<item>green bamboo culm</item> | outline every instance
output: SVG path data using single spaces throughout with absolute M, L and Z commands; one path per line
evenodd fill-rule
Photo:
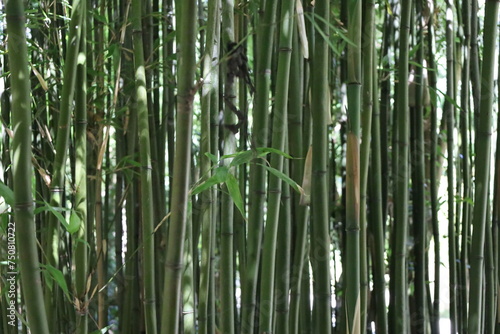
M 498 16 L 498 2 L 489 0 L 485 4 L 484 35 L 484 46 L 481 76 L 480 110 L 479 114 L 478 125 L 476 132 L 475 151 L 476 170 L 472 241 L 470 255 L 470 294 L 469 303 L 468 334 L 478 334 L 482 333 L 483 306 L 482 295 L 484 280 L 484 274 L 483 270 L 484 262 L 485 234 L 488 204 L 489 188 L 490 160 L 493 103 L 494 91 L 494 78 L 495 56 Z
M 234 263 L 233 259 L 234 245 L 234 202 L 228 191 L 229 187 L 225 184 L 221 186 L 222 191 L 221 195 L 220 216 L 221 222 L 220 235 L 220 282 L 221 286 L 220 293 L 220 317 L 221 323 L 220 325 L 222 333 L 233 334 L 235 329 L 234 284 Z M 231 109 L 236 107 L 235 77 L 231 64 L 235 56 L 236 50 L 231 50 L 230 46 L 234 45 L 234 0 L 222 0 L 222 31 L 221 35 L 222 43 L 222 49 L 226 50 L 227 60 L 222 68 L 225 75 L 224 89 L 223 138 L 223 155 L 235 154 L 236 150 L 236 138 L 233 130 L 237 122 L 235 114 Z M 234 167 L 229 170 L 230 176 L 234 181 L 235 169 Z M 229 167 L 231 159 L 225 159 L 223 163 Z
M 376 101 L 373 105 L 372 140 L 371 144 L 372 150 L 370 197 L 370 204 L 371 218 L 370 227 L 373 234 L 374 242 L 374 247 L 372 260 L 373 274 L 373 296 L 377 310 L 383 310 L 376 313 L 375 325 L 377 333 L 383 334 L 387 334 L 388 330 L 387 307 L 385 300 L 386 285 L 385 276 L 386 271 L 385 260 L 385 229 L 383 217 L 382 200 L 382 179 L 381 144 L 380 105 Z M 376 88 L 378 85 L 378 73 L 376 70 L 376 60 L 373 56 L 373 64 L 374 76 L 372 82 L 373 87 L 372 92 L 374 95 L 373 101 L 378 100 L 379 93 Z
M 413 212 L 413 223 L 415 246 L 414 250 L 415 256 L 415 279 L 414 283 L 415 295 L 416 321 L 412 321 L 412 325 L 418 333 L 426 333 L 428 324 L 427 309 L 426 286 L 426 258 L 425 254 L 427 244 L 426 239 L 427 233 L 425 199 L 425 171 L 424 148 L 424 129 L 423 125 L 424 119 L 424 70 L 423 66 L 416 66 L 413 87 L 414 85 L 414 103 L 411 103 L 411 117 L 413 139 L 412 166 Z M 419 44 L 423 46 L 424 23 L 422 0 L 417 0 L 415 3 L 417 11 L 417 39 Z M 424 48 L 420 46 L 415 57 L 418 64 L 423 64 L 424 52 Z
M 217 45 L 218 39 L 217 31 L 220 30 L 220 0 L 211 0 L 208 4 L 207 36 L 205 50 L 203 57 L 203 71 L 205 78 L 202 89 L 201 108 L 201 137 L 200 144 L 201 148 L 200 152 L 212 152 L 211 141 L 211 132 L 210 130 L 211 122 L 212 93 L 217 90 L 218 77 L 217 64 L 219 56 Z M 209 328 L 209 307 L 210 281 L 214 279 L 212 273 L 213 263 L 214 241 L 211 237 L 214 229 L 214 224 L 212 224 L 213 210 L 213 189 L 208 189 L 200 194 L 201 200 L 201 212 L 200 216 L 202 228 L 201 239 L 202 250 L 201 255 L 199 292 L 198 315 L 199 334 L 212 333 L 214 328 Z M 210 159 L 204 154 L 200 154 L 200 174 L 209 176 L 211 165 Z
M 189 175 L 189 167 L 191 163 L 191 152 L 193 105 L 195 90 L 193 86 L 196 64 L 195 56 L 196 38 L 196 12 L 197 4 L 196 0 L 189 0 L 185 1 L 176 1 L 176 8 L 178 48 L 178 80 L 176 136 L 175 157 L 173 175 L 171 210 L 171 215 L 168 235 L 163 302 L 161 322 L 161 334 L 179 333 L 179 323 L 181 312 L 180 302 L 181 294 L 181 281 L 183 265 L 182 258 L 183 254 L 187 215 Z
M 390 305 L 391 309 L 392 320 L 390 323 L 392 333 L 406 333 L 408 329 L 408 304 L 407 281 L 407 256 L 406 245 L 408 226 L 408 158 L 409 131 L 408 85 L 407 87 L 408 73 L 409 33 L 411 22 L 411 15 L 412 1 L 404 1 L 401 5 L 400 52 L 399 56 L 398 77 L 399 81 L 396 113 L 397 113 L 397 170 L 395 170 L 395 193 L 394 197 L 398 199 L 395 208 L 395 212 L 394 229 L 395 239 L 393 254 L 393 260 L 394 272 L 390 279 L 395 281 L 394 299 L 394 303 Z
M 374 67 L 375 19 L 375 4 L 373 0 L 363 2 L 362 50 L 362 88 L 361 86 L 362 102 L 361 120 L 362 124 L 362 141 L 360 145 L 360 204 L 359 208 L 360 246 L 360 333 L 366 333 L 369 283 L 370 279 L 368 271 L 367 205 L 367 197 L 368 175 L 371 154 L 370 150 L 372 138 L 372 117 L 374 110 L 373 89 L 377 87 L 373 85 L 374 71 Z
M 241 328 L 242 334 L 249 334 L 254 332 L 256 302 L 258 274 L 260 265 L 263 223 L 263 216 L 265 200 L 266 169 L 258 164 L 262 160 L 254 159 L 250 165 L 249 198 L 248 207 L 249 205 L 246 267 L 242 287 Z M 269 94 L 271 82 L 271 62 L 273 51 L 273 41 L 277 7 L 278 1 L 261 1 L 262 6 L 256 33 L 255 82 L 255 96 L 251 142 L 256 147 L 268 147 L 269 102 Z
M 144 314 L 146 333 L 153 334 L 157 332 L 157 324 L 155 294 L 154 238 L 153 233 L 154 226 L 153 197 L 151 154 L 149 131 L 149 120 L 147 104 L 146 76 L 143 45 L 141 15 L 141 0 L 133 0 L 131 6 L 131 22 L 133 34 L 134 61 L 135 79 L 136 110 L 138 123 L 138 128 L 140 159 L 141 167 L 140 175 L 141 193 L 141 214 L 143 246 L 143 255 L 142 266 L 144 294 Z
M 359 151 L 360 147 L 361 88 L 361 74 L 362 70 L 361 53 L 361 32 L 362 2 L 358 0 L 349 0 L 348 5 L 348 12 L 349 38 L 353 43 L 348 45 L 347 79 L 347 100 L 348 104 L 347 119 L 346 181 L 346 255 L 348 259 L 345 266 L 345 286 L 346 292 L 345 296 L 347 333 L 359 333 L 361 329 L 361 303 L 366 307 L 366 294 L 364 294 L 365 300 L 361 301 L 360 286 L 360 155 Z M 361 247 L 366 253 L 366 246 Z M 366 145 L 370 142 L 367 138 Z M 366 124 L 367 129 L 370 124 Z M 364 132 L 368 136 L 368 131 Z
M 330 109 L 328 78 L 326 74 L 328 70 L 329 56 L 328 43 L 322 35 L 319 29 L 328 36 L 330 5 L 328 0 L 317 0 L 315 4 L 315 13 L 322 19 L 317 21 L 317 28 L 315 32 L 315 45 L 312 59 L 311 88 L 311 113 L 313 130 L 312 135 L 312 173 L 311 196 L 311 231 L 311 259 L 315 283 L 314 288 L 313 324 L 315 333 L 327 334 L 331 332 L 331 327 L 330 262 L 330 247 L 328 201 L 328 172 L 327 168 L 328 156 L 327 152 L 328 146 L 327 132 Z
M 50 203 L 51 207 L 61 207 L 64 190 L 70 130 L 71 111 L 75 87 L 77 63 L 81 35 L 82 31 L 81 27 L 82 19 L 82 4 L 80 0 L 76 0 L 72 5 L 72 13 L 69 27 L 68 42 L 64 68 L 64 83 L 62 89 L 59 115 L 55 146 L 56 152 L 53 167 L 52 176 L 52 181 L 50 185 L 51 196 Z M 60 243 L 59 236 L 60 232 L 59 225 L 60 224 L 55 215 L 50 215 L 48 225 L 43 242 L 47 259 L 47 264 L 58 269 Z M 51 282 L 46 282 L 45 289 L 45 303 L 49 324 L 49 329 L 55 332 L 58 325 L 58 315 L 53 313 L 56 309 L 56 301 L 59 294 L 56 285 Z M 53 284 L 55 292 L 50 288 Z
M 444 105 L 444 113 L 446 117 L 447 135 L 447 169 L 448 217 L 449 263 L 449 270 L 450 282 L 449 286 L 450 294 L 450 320 L 452 332 L 456 332 L 458 322 L 457 313 L 458 309 L 456 288 L 457 284 L 456 243 L 454 201 L 455 196 L 454 171 L 454 114 L 455 112 L 453 103 L 446 98 Z M 454 21 L 451 1 L 447 1 L 446 32 L 446 38 L 447 46 L 446 50 L 447 64 L 447 94 L 451 100 L 455 98 L 454 51 Z
M 86 39 L 84 33 L 80 41 L 80 45 L 77 69 L 77 80 L 75 100 L 75 151 L 76 155 L 75 166 L 75 214 L 79 221 L 79 228 L 76 234 L 74 257 L 75 265 L 74 277 L 76 309 L 76 318 L 77 334 L 86 334 L 88 331 L 88 313 L 85 311 L 88 299 L 87 294 L 88 262 L 88 257 L 87 234 L 88 229 L 87 220 L 87 119 L 87 88 L 85 79 L 87 70 L 86 57 Z M 86 11 L 83 7 L 82 18 L 82 31 L 86 31 Z M 86 4 L 84 1 L 83 5 L 85 8 Z
M 295 33 L 293 37 L 292 57 L 291 64 L 293 69 L 290 73 L 289 102 L 288 117 L 288 140 L 289 154 L 299 159 L 293 159 L 290 163 L 291 176 L 298 184 L 303 180 L 304 162 L 305 155 L 303 135 L 303 103 L 304 99 L 303 95 L 303 72 L 304 66 L 303 55 L 300 47 L 298 33 Z M 295 193 L 291 193 L 292 223 L 294 227 L 293 248 L 290 283 L 289 322 L 289 333 L 293 334 L 297 334 L 299 325 L 300 295 L 300 290 L 303 270 L 305 259 L 308 235 L 307 231 L 308 225 L 308 207 L 304 205 L 300 205 L 300 194 Z
M 269 187 L 267 219 L 265 227 L 262 267 L 262 275 L 267 278 L 261 280 L 260 308 L 259 317 L 260 322 L 259 331 L 265 333 L 273 331 L 273 323 L 275 287 L 275 276 L 277 237 L 279 223 L 282 186 L 282 180 L 274 175 L 269 175 Z M 290 68 L 293 36 L 295 1 L 281 1 L 281 9 L 280 32 L 278 46 L 278 64 L 274 114 L 272 128 L 272 147 L 280 151 L 284 151 L 287 128 L 288 93 L 289 89 Z M 283 170 L 283 156 L 278 154 L 271 155 L 271 166 L 282 173 Z M 279 279 L 280 275 L 276 277 Z
M 28 323 L 32 333 L 41 334 L 49 334 L 49 331 L 40 276 L 40 265 L 38 256 L 34 214 L 34 207 L 32 191 L 33 172 L 31 147 L 32 135 L 31 129 L 32 123 L 31 115 L 30 76 L 26 38 L 26 31 L 23 0 L 7 0 L 5 9 L 7 23 L 8 45 L 8 58 L 11 76 L 12 108 L 12 121 L 14 132 L 12 143 L 12 160 L 14 203 L 14 215 L 17 247 L 17 251 L 19 256 L 22 290 L 27 312 Z

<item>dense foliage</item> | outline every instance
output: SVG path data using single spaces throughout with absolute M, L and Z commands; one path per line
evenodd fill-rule
M 7 0 L 0 4 L 0 114 L 0 189 L 1 333 L 66 333 L 439 333 L 442 319 L 449 319 L 452 333 L 498 333 L 499 239 L 498 224 L 500 184 L 496 135 L 498 2 L 424 0 L 404 1 L 346 0 L 342 1 L 206 0 L 119 1 L 79 0 L 67 2 Z

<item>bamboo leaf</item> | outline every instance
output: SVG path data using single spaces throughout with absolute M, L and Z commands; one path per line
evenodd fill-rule
M 59 207 L 54 207 L 49 204 L 45 202 L 45 205 L 36 209 L 35 210 L 35 214 L 37 214 L 44 211 L 48 211 L 52 213 L 59 221 L 65 228 L 69 233 L 69 224 L 61 213 L 60 211 L 62 211 L 67 210 L 67 209 Z
M 41 265 L 46 271 L 46 272 L 57 284 L 63 291 L 66 297 L 71 301 L 68 288 L 63 273 L 58 269 L 48 264 L 46 265 Z
M 2 182 L 0 180 L 0 196 L 4 198 L 5 203 L 11 206 L 15 205 L 14 204 L 14 195 L 12 190 L 6 185 Z
M 275 153 L 280 155 L 284 157 L 289 159 L 293 159 L 293 157 L 292 157 L 286 153 L 277 149 L 268 147 L 262 147 L 256 149 L 259 154 L 259 157 L 261 157 L 268 154 L 269 153 Z
M 44 90 L 44 91 L 48 91 L 48 86 L 46 82 L 38 70 L 33 66 L 32 65 L 32 70 L 35 75 L 37 78 L 40 84 Z
M 215 185 L 226 182 L 228 174 L 228 167 L 224 166 L 222 166 L 217 168 L 216 167 L 214 175 L 209 178 L 208 179 L 197 186 L 191 191 L 191 195 L 195 195 L 200 193 L 205 190 L 206 190 Z
M 237 166 L 247 163 L 249 163 L 254 157 L 254 152 L 250 150 L 246 150 L 248 151 L 239 152 L 235 155 L 234 159 L 231 161 L 230 166 L 230 167 Z
M 215 165 L 218 162 L 217 157 L 213 154 L 212 154 L 209 152 L 205 152 L 205 154 Z
M 76 211 L 72 210 L 71 213 L 69 223 L 67 227 L 67 231 L 71 234 L 72 234 L 76 233 L 79 229 L 81 224 L 82 219 L 79 216 Z
M 239 188 L 239 184 L 237 179 L 232 174 L 228 173 L 227 176 L 226 182 L 225 182 L 228 189 L 228 191 L 234 203 L 240 212 L 242 216 L 246 221 L 246 218 L 244 208 L 243 201 Z
M 262 164 L 258 164 L 262 166 L 274 175 L 279 178 L 283 181 L 285 182 L 301 195 L 304 195 L 304 191 L 302 187 L 300 186 L 293 180 L 288 176 L 280 171 L 272 167 Z

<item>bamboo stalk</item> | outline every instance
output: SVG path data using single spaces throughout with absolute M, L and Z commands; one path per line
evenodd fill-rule
M 345 267 L 345 302 L 348 333 L 357 333 L 363 329 L 360 322 L 366 315 L 366 301 L 367 293 L 361 293 L 361 279 L 360 274 L 362 257 L 365 262 L 364 270 L 366 276 L 366 224 L 361 228 L 360 223 L 360 207 L 361 203 L 360 174 L 360 136 L 362 69 L 361 54 L 362 50 L 361 43 L 361 30 L 362 8 L 361 0 L 350 0 L 348 4 L 348 14 L 349 36 L 353 44 L 348 46 L 347 77 L 347 101 L 348 105 L 347 118 L 346 180 L 346 253 L 347 261 Z M 364 118 L 366 140 L 362 137 L 366 145 L 365 152 L 368 152 L 370 119 Z M 370 90 L 370 73 L 365 73 L 366 89 Z M 365 167 L 362 171 L 367 175 L 368 158 L 365 154 Z M 361 245 L 361 234 L 364 235 L 365 245 Z M 366 177 L 363 182 L 366 186 Z M 367 195 L 365 186 L 365 192 L 363 196 Z M 367 99 L 372 98 L 368 95 Z
M 193 102 L 195 92 L 193 85 L 195 73 L 196 0 L 178 2 L 176 7 L 178 43 L 179 50 L 178 57 L 179 62 L 178 75 L 177 114 L 176 141 L 172 191 L 171 213 L 165 269 L 165 276 L 161 328 L 161 333 L 179 333 L 181 278 L 183 265 L 182 254 L 186 223 L 188 196 L 189 170 L 185 167 L 191 165 L 191 149 Z
M 20 267 L 22 290 L 26 307 L 28 323 L 33 333 L 49 334 L 49 330 L 40 276 L 40 265 L 38 256 L 32 192 L 32 184 L 33 172 L 31 147 L 32 135 L 31 129 L 32 123 L 31 115 L 30 74 L 28 64 L 28 55 L 26 39 L 25 13 L 23 1 L 10 0 L 6 3 L 5 14 L 6 12 L 9 57 L 8 57 L 11 76 L 12 99 L 11 112 L 14 131 L 12 141 L 12 161 L 14 200 L 13 206 L 15 223 L 14 228 Z M 15 262 L 9 260 L 9 272 L 15 272 Z M 10 278 L 15 279 L 15 274 L 10 274 Z
M 155 273 L 154 238 L 153 231 L 154 227 L 153 188 L 150 140 L 149 133 L 149 120 L 147 104 L 146 79 L 141 20 L 141 2 L 138 0 L 133 0 L 131 7 L 131 21 L 133 32 L 134 61 L 136 106 L 138 124 L 139 146 L 139 154 L 141 166 L 140 176 L 141 192 L 141 215 L 142 231 L 143 257 L 142 262 L 144 310 L 146 333 L 153 334 L 157 332 L 157 326 L 155 292 Z
M 201 133 L 200 164 L 200 174 L 203 176 L 209 174 L 211 165 L 210 160 L 203 152 L 212 152 L 211 141 L 211 122 L 212 94 L 217 90 L 218 76 L 217 68 L 218 54 L 218 50 L 215 46 L 218 41 L 217 30 L 220 30 L 220 0 L 213 0 L 208 3 L 207 41 L 203 58 L 203 72 L 207 79 L 204 82 L 202 89 L 202 97 L 201 101 L 202 113 Z M 214 229 L 212 222 L 213 212 L 213 190 L 207 190 L 201 193 L 201 211 L 202 238 L 201 243 L 202 247 L 201 260 L 199 293 L 198 314 L 199 315 L 198 322 L 200 334 L 209 333 L 213 332 L 208 327 L 210 285 L 210 281 L 214 279 L 211 273 L 213 266 L 212 261 L 214 245 L 214 241 L 211 237 Z
M 413 217 L 415 248 L 415 297 L 416 318 L 412 320 L 412 324 L 418 333 L 427 333 L 428 319 L 426 287 L 427 275 L 426 260 L 427 238 L 427 223 L 425 201 L 425 181 L 424 138 L 424 67 L 424 48 L 420 47 L 416 55 L 416 61 L 419 65 L 415 69 L 415 103 L 412 109 L 413 113 L 413 118 L 414 147 L 412 163 L 413 173 L 412 179 L 413 201 Z M 424 40 L 424 19 L 423 5 L 421 1 L 416 1 L 418 31 L 417 32 L 417 43 L 423 46 Z
M 282 190 L 280 215 L 277 239 L 276 268 L 276 274 L 275 295 L 276 300 L 275 313 L 275 333 L 290 333 L 289 328 L 289 298 L 290 276 L 291 242 L 291 214 L 290 187 L 284 183 Z M 289 175 L 288 161 L 285 161 L 284 168 L 285 175 Z
M 438 220 L 438 187 L 439 183 L 436 166 L 438 161 L 437 154 L 437 146 L 438 142 L 437 135 L 437 97 L 435 93 L 430 96 L 430 153 L 429 162 L 430 192 L 431 220 L 434 248 L 434 284 L 433 299 L 431 315 L 431 332 L 434 334 L 439 334 L 440 304 L 440 269 L 441 267 L 439 221 Z M 429 86 L 434 92 L 437 86 L 437 70 L 434 57 L 434 28 L 433 30 L 434 15 L 432 11 L 429 16 L 429 20 L 427 38 L 427 57 L 429 69 L 428 73 L 429 79 Z
M 245 272 L 242 287 L 241 332 L 245 334 L 253 333 L 254 329 L 258 275 L 260 262 L 263 224 L 263 214 L 264 210 L 266 174 L 265 169 L 254 160 L 250 163 L 248 232 L 247 241 L 247 255 Z M 271 64 L 277 5 L 278 1 L 264 1 L 261 10 L 256 33 L 255 79 L 256 77 L 252 135 L 251 142 L 254 147 L 267 147 L 268 143 L 269 105 L 269 94 L 271 82 Z
M 397 88 L 397 128 L 397 169 L 394 170 L 395 176 L 395 198 L 398 198 L 395 208 L 393 256 L 394 266 L 394 271 L 391 277 L 391 282 L 394 280 L 395 287 L 394 292 L 394 304 L 391 303 L 392 314 L 391 331 L 394 333 L 405 333 L 408 329 L 408 305 L 407 282 L 407 254 L 406 245 L 408 225 L 408 128 L 409 121 L 408 102 L 408 88 L 407 84 L 408 76 L 408 62 L 410 21 L 412 1 L 406 1 L 401 4 L 400 50 L 398 62 L 398 74 L 399 84 Z
M 289 102 L 288 119 L 288 140 L 289 154 L 297 159 L 291 160 L 291 177 L 298 183 L 303 180 L 304 173 L 305 157 L 304 142 L 308 142 L 308 138 L 303 138 L 304 128 L 304 118 L 303 114 L 305 110 L 303 106 L 304 100 L 304 87 L 303 72 L 305 68 L 302 55 L 299 49 L 298 33 L 294 33 L 293 40 L 291 67 L 296 70 L 290 72 Z M 290 300 L 289 321 L 290 319 L 289 332 L 292 334 L 297 334 L 299 330 L 299 320 L 300 302 L 304 297 L 301 296 L 301 285 L 306 253 L 308 237 L 307 229 L 308 225 L 308 206 L 300 205 L 300 195 L 295 193 L 291 194 L 293 230 L 294 237 L 290 285 Z
M 446 115 L 447 133 L 447 151 L 448 155 L 447 160 L 448 208 L 448 239 L 449 245 L 448 249 L 449 253 L 450 297 L 450 318 L 452 331 L 456 331 L 456 326 L 458 325 L 457 310 L 457 295 L 456 291 L 457 287 L 456 248 L 456 241 L 454 207 L 455 198 L 454 177 L 454 116 L 455 110 L 452 102 L 447 99 L 444 105 L 444 114 Z M 454 68 L 455 64 L 454 55 L 454 35 L 453 31 L 454 21 L 452 6 L 451 1 L 447 1 L 446 32 L 446 36 L 447 46 L 446 50 L 447 62 L 447 96 L 451 99 L 455 99 L 455 83 Z
M 75 266 L 74 279 L 76 298 L 78 305 L 76 304 L 77 334 L 86 334 L 88 331 L 88 315 L 86 311 L 88 299 L 87 294 L 88 264 L 87 235 L 88 226 L 87 215 L 87 125 L 87 88 L 85 79 L 87 70 L 86 63 L 86 41 L 85 34 L 81 35 L 79 61 L 77 67 L 77 82 L 75 102 L 76 106 L 75 143 L 76 148 L 75 175 L 75 212 L 79 220 L 80 224 L 79 230 L 76 234 L 75 251 Z M 82 12 L 82 31 L 86 31 L 86 4 L 84 1 Z
M 327 334 L 331 332 L 330 259 L 330 247 L 327 180 L 328 174 L 327 166 L 328 156 L 327 121 L 330 110 L 329 100 L 328 79 L 324 72 L 328 69 L 328 43 L 321 35 L 318 30 L 315 30 L 315 45 L 312 59 L 311 88 L 311 104 L 312 126 L 314 130 L 312 134 L 312 158 L 311 213 L 312 217 L 311 226 L 311 259 L 315 283 L 313 287 L 314 291 L 313 312 L 314 322 L 314 332 Z M 315 1 L 315 10 L 318 16 L 322 17 L 321 22 L 317 21 L 317 27 L 328 35 L 328 27 L 330 7 L 328 0 Z
M 361 118 L 362 126 L 362 141 L 360 147 L 360 212 L 359 216 L 360 234 L 360 333 L 366 332 L 368 301 L 369 282 L 368 263 L 367 220 L 367 198 L 368 170 L 370 159 L 370 149 L 372 138 L 372 117 L 374 109 L 373 90 L 373 82 L 374 72 L 373 68 L 374 62 L 375 20 L 374 1 L 365 1 L 363 9 L 363 33 L 361 39 L 362 64 L 358 65 L 362 68 L 363 75 L 361 96 L 362 102 Z
M 468 328 L 468 333 L 473 334 L 482 333 L 482 320 L 483 313 L 482 298 L 484 254 L 485 233 L 487 214 L 489 187 L 491 132 L 492 124 L 493 88 L 493 71 L 495 60 L 495 51 L 497 31 L 496 27 L 498 16 L 498 3 L 494 1 L 487 1 L 485 7 L 484 51 L 481 78 L 481 89 L 480 110 L 475 142 L 476 162 L 475 166 L 476 170 L 475 187 L 472 242 L 471 246 L 470 289 Z
M 261 280 L 260 298 L 259 327 L 259 332 L 272 332 L 273 328 L 274 300 L 274 295 L 277 237 L 279 222 L 280 208 L 282 185 L 282 180 L 274 175 L 269 175 L 269 191 L 267 207 L 267 218 L 265 226 L 262 267 L 262 274 L 267 278 Z M 278 66 L 276 82 L 275 104 L 272 128 L 272 147 L 280 151 L 284 151 L 287 129 L 288 94 L 289 88 L 290 69 L 294 20 L 294 15 L 295 1 L 281 2 L 280 35 L 278 45 Z M 271 155 L 271 167 L 281 172 L 283 169 L 283 156 L 278 154 Z
M 460 121 L 461 159 L 461 171 L 463 183 L 462 196 L 461 238 L 460 261 L 460 283 L 458 291 L 461 305 L 458 316 L 461 320 L 462 328 L 467 328 L 467 304 L 469 299 L 467 286 L 469 261 L 468 256 L 471 216 L 472 209 L 469 200 L 472 194 L 471 183 L 470 156 L 469 134 L 470 128 L 469 118 L 470 114 L 470 91 L 471 49 L 470 45 L 471 3 L 469 0 L 462 1 L 462 14 L 464 31 L 462 76 Z
M 388 330 L 387 307 L 385 300 L 386 287 L 385 274 L 386 270 L 385 263 L 385 232 L 383 214 L 382 184 L 381 139 L 381 118 L 379 110 L 379 104 L 374 102 L 373 109 L 371 153 L 372 155 L 371 169 L 370 206 L 371 216 L 373 220 L 372 224 L 370 225 L 374 235 L 374 246 L 372 262 L 373 278 L 373 288 L 376 307 L 376 315 L 375 324 L 377 333 L 386 334 Z M 378 77 L 375 65 L 377 63 L 374 56 L 372 69 L 374 72 L 374 77 L 372 81 L 374 98 L 376 102 L 379 93 L 376 88 L 378 85 Z
M 64 68 L 64 77 L 65 79 L 61 95 L 60 115 L 58 121 L 58 130 L 56 134 L 56 142 L 55 146 L 56 154 L 54 161 L 52 175 L 52 181 L 50 186 L 51 194 L 50 204 L 53 208 L 62 206 L 62 200 L 64 192 L 67 155 L 69 144 L 71 109 L 73 100 L 79 43 L 81 34 L 82 7 L 81 2 L 78 0 L 73 3 L 73 10 L 69 30 L 67 50 Z M 60 231 L 59 224 L 60 224 L 55 215 L 50 215 L 47 229 L 45 233 L 45 253 L 47 256 L 47 263 L 53 267 L 58 268 L 59 260 Z M 55 296 L 59 295 L 59 292 L 55 293 L 50 289 L 51 283 L 47 282 L 45 286 L 45 305 L 49 322 L 49 330 L 55 330 L 58 322 L 56 302 Z M 54 291 L 60 291 L 56 287 Z
M 234 202 L 228 191 L 228 186 L 224 185 L 222 187 L 220 215 L 221 215 L 220 242 L 221 257 L 220 274 L 220 278 L 221 290 L 220 288 L 221 308 L 220 316 L 221 322 L 221 332 L 231 334 L 235 332 L 234 279 L 235 268 L 233 264 L 234 240 Z M 222 0 L 222 49 L 226 51 L 227 61 L 223 66 L 224 86 L 224 111 L 222 123 L 223 129 L 223 145 L 222 154 L 229 155 L 236 152 L 236 140 L 235 133 L 233 129 L 237 123 L 236 117 L 232 109 L 237 105 L 236 100 L 236 91 L 234 67 L 230 64 L 235 62 L 233 57 L 238 57 L 237 51 L 230 48 L 235 39 L 234 12 L 234 0 Z M 225 159 L 223 163 L 227 166 L 230 166 L 231 159 Z M 235 168 L 230 168 L 230 174 L 235 175 Z

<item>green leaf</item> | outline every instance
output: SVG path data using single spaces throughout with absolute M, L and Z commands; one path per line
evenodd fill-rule
M 259 154 L 259 158 L 260 157 L 269 153 L 275 153 L 284 157 L 288 159 L 293 159 L 293 157 L 286 153 L 277 149 L 268 147 L 262 147 L 256 149 Z
M 2 182 L 0 180 L 0 196 L 3 197 L 3 198 L 8 205 L 13 206 L 14 204 L 14 194 L 12 190 L 6 185 Z
M 79 229 L 81 225 L 82 221 L 81 217 L 78 214 L 75 210 L 72 210 L 71 212 L 69 224 L 67 228 L 67 231 L 71 234 L 72 234 L 76 233 Z
M 254 158 L 254 152 L 250 150 L 245 151 L 239 152 L 238 153 L 231 162 L 230 165 L 231 166 L 238 166 L 243 164 L 248 163 Z
M 225 182 L 227 178 L 228 172 L 228 167 L 224 166 L 222 166 L 217 168 L 216 167 L 214 175 L 209 178 L 208 179 L 197 186 L 191 191 L 191 195 L 195 195 L 204 191 L 215 185 Z
M 46 269 L 46 271 L 49 275 L 57 284 L 63 291 L 68 300 L 71 300 L 66 282 L 66 281 L 62 272 L 56 268 L 50 265 L 42 265 L 42 267 Z
M 296 191 L 301 194 L 304 194 L 304 191 L 301 186 L 299 186 L 296 182 L 286 175 L 280 171 L 272 167 L 262 164 L 258 164 L 265 168 L 274 175 L 279 178 L 290 186 Z
M 246 219 L 242 197 L 241 195 L 239 187 L 239 183 L 237 179 L 232 174 L 228 173 L 227 176 L 226 184 L 229 194 L 231 197 L 234 203 L 246 221 Z
M 43 206 L 38 208 L 34 210 L 35 215 L 39 213 L 44 211 L 48 211 L 55 215 L 56 217 L 63 226 L 69 231 L 69 225 L 64 217 L 61 213 L 60 211 L 62 211 L 67 210 L 67 209 L 59 207 L 54 207 L 49 204 L 45 202 L 44 201 L 45 205 Z
M 215 165 L 218 162 L 217 157 L 213 154 L 212 154 L 209 152 L 205 152 L 205 154 Z

